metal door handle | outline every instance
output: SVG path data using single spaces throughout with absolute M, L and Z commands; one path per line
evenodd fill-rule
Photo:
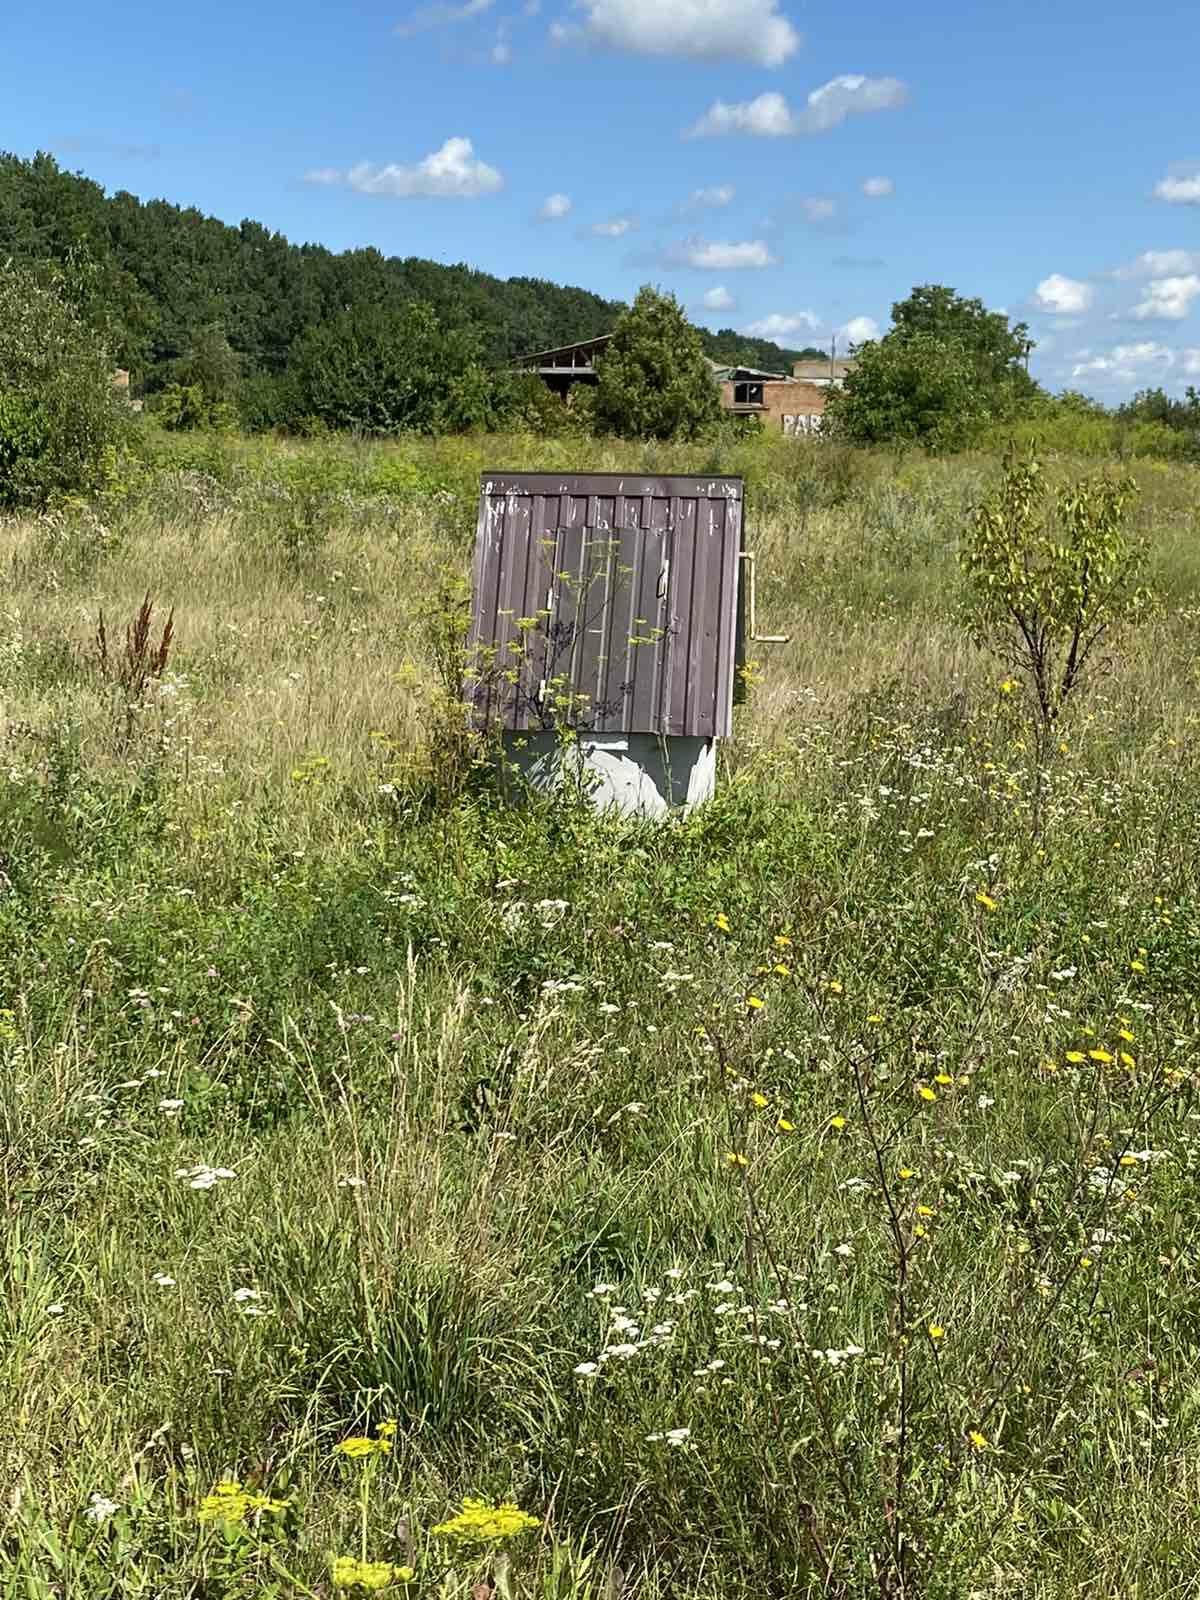
M 749 580 L 749 637 L 753 642 L 779 644 L 790 642 L 790 636 L 776 635 L 760 635 L 757 630 L 756 575 L 756 554 L 742 551 L 739 558 L 748 564 Z

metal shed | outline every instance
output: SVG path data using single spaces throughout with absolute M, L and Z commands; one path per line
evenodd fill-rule
M 742 635 L 739 579 L 742 550 L 743 484 L 741 478 L 660 477 L 494 473 L 482 479 L 475 555 L 471 698 L 481 723 L 500 727 L 508 757 L 537 785 L 562 781 L 565 762 L 591 782 L 598 803 L 652 814 L 708 797 L 714 784 L 716 739 L 729 736 Z

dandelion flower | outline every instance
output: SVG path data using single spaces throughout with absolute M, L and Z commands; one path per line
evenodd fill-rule
M 981 1432 L 977 1430 L 971 1430 L 968 1434 L 969 1441 L 973 1448 L 977 1450 L 982 1451 L 989 1449 L 990 1445 L 986 1436 Z
M 786 978 L 791 976 L 791 971 L 789 967 L 782 963 L 777 963 L 772 970 L 778 975 Z
M 881 1013 L 874 1012 L 869 1014 L 866 1019 L 869 1024 L 876 1025 L 882 1024 L 884 1019 Z
M 836 1115 L 830 1118 L 829 1126 L 835 1131 L 843 1131 L 847 1125 L 847 1120 L 844 1116 Z
M 744 1168 L 748 1167 L 748 1159 L 743 1153 L 737 1152 L 728 1152 L 725 1158 L 726 1164 L 735 1169 Z
M 1065 1058 L 1069 1063 L 1076 1064 L 1080 1064 L 1085 1062 L 1087 1058 L 1084 1052 L 1074 1050 L 1065 1052 Z
M 777 1131 L 784 1133 L 789 1133 L 795 1131 L 795 1126 L 791 1121 L 781 1116 L 776 1123 Z
M 998 903 L 985 891 L 981 890 L 976 893 L 975 899 L 977 903 L 989 912 L 995 912 L 998 908 Z
M 905 1167 L 898 1168 L 898 1177 L 903 1181 L 907 1181 L 916 1176 L 915 1170 Z
M 791 938 L 785 935 L 776 935 L 773 942 L 777 948 L 782 949 L 790 948 L 792 944 Z
M 927 1330 L 930 1339 L 935 1342 L 942 1340 L 945 1335 L 945 1328 L 938 1324 L 930 1324 Z
M 1107 1064 L 1112 1062 L 1115 1058 L 1106 1050 L 1101 1048 L 1093 1049 L 1088 1052 L 1090 1058 L 1098 1062 Z
M 721 932 L 727 934 L 731 932 L 731 926 L 728 918 L 725 913 L 720 913 L 714 919 L 714 926 Z
M 765 1001 L 757 995 L 752 994 L 747 997 L 746 1004 L 749 1009 L 754 1010 L 762 1009 L 765 1005 Z
M 944 1073 L 938 1073 L 935 1078 L 935 1082 L 941 1086 L 949 1086 L 953 1084 L 953 1078 L 950 1074 Z
M 926 1085 L 919 1086 L 918 1093 L 921 1099 L 927 1102 L 934 1102 L 937 1098 L 936 1092 Z
M 1130 964 L 1131 970 L 1137 973 L 1145 973 L 1147 969 L 1144 963 L 1141 960 L 1135 959 Z
M 835 979 L 828 982 L 826 987 L 829 992 L 835 995 L 840 995 L 844 993 L 844 986 L 840 981 Z
M 757 1108 L 762 1109 L 766 1107 L 769 1103 L 768 1098 L 759 1092 L 754 1092 L 751 1097 L 752 1104 Z

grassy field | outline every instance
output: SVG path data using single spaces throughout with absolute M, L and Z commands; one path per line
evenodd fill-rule
M 759 442 L 695 451 L 496 439 L 405 446 L 177 444 L 122 504 L 0 524 L 5 580 L 0 610 L 0 1163 L 5 1225 L 0 1244 L 0 1595 L 6 1600 L 395 1594 L 465 1596 L 490 1572 L 515 1600 L 761 1600 L 794 1596 L 1152 1600 L 1195 1595 L 1200 1556 L 1200 1067 L 1196 621 L 1200 613 L 1200 469 L 1134 464 L 1159 607 L 1081 702 L 1036 793 L 1025 696 L 959 625 L 956 550 L 969 507 L 999 470 L 994 456 L 939 461 Z M 568 802 L 506 810 L 481 775 L 451 783 L 434 646 L 469 560 L 477 472 L 495 466 L 744 471 L 764 624 L 791 642 L 762 653 L 714 803 L 657 828 L 598 820 Z M 124 630 L 146 593 L 175 626 L 164 673 L 139 694 L 120 684 Z M 464 1498 L 515 1502 L 538 1526 L 467 1514 Z

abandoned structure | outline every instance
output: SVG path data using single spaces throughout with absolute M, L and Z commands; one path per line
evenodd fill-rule
M 754 637 L 752 562 L 742 548 L 743 483 L 740 478 L 581 476 L 495 473 L 482 479 L 474 564 L 474 592 L 467 694 L 479 726 L 500 729 L 505 761 L 539 789 L 579 781 L 597 805 L 648 816 L 700 802 L 714 791 L 717 741 L 731 734 L 735 686 L 744 643 L 742 566 L 750 562 L 750 635 Z
M 763 425 L 792 434 L 818 431 L 830 386 L 840 384 L 853 361 L 797 361 L 792 375 L 709 362 L 725 409 L 735 415 L 757 418 Z M 571 390 L 578 384 L 593 385 L 598 381 L 596 364 L 612 335 L 603 335 L 585 341 L 519 357 L 513 362 L 516 371 L 536 373 L 554 393 L 569 402 Z

